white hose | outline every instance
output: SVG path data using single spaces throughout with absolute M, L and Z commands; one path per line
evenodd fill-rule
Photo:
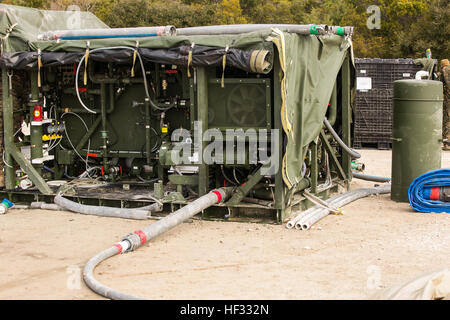
M 327 202 L 331 205 L 341 207 L 356 200 L 372 195 L 374 195 L 390 193 L 391 189 L 391 185 L 388 183 L 381 185 L 377 187 L 369 188 L 362 188 L 339 195 L 334 197 Z M 312 225 L 326 216 L 330 213 L 330 210 L 316 206 L 314 211 L 313 211 L 308 215 L 297 221 L 295 227 L 302 230 L 308 230 Z

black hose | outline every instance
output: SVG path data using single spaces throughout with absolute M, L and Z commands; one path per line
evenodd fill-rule
M 357 159 L 361 157 L 361 155 L 356 151 L 347 146 L 341 139 L 329 122 L 325 116 L 324 121 L 324 123 L 327 128 L 332 135 L 338 143 L 343 149 L 346 152 L 354 159 Z
M 355 172 L 352 172 L 353 177 L 359 179 L 368 181 L 384 183 L 386 182 L 390 182 L 391 180 L 391 178 L 385 177 L 375 176 L 363 174 Z

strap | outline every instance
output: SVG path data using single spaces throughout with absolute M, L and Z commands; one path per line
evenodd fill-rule
M 0 38 L 1 42 L 0 47 L 1 54 L 3 54 L 4 48 L 3 49 L 3 44 L 6 44 L 6 40 L 8 39 L 9 35 L 13 30 L 15 26 L 17 26 L 18 23 L 15 23 L 8 28 L 7 28 L 5 32 L 5 36 Z
M 135 70 L 134 72 L 135 67 L 136 59 L 138 51 L 139 45 L 139 41 L 136 41 L 136 45 L 135 49 L 133 53 L 133 62 L 131 70 L 131 77 L 135 77 Z
M 223 55 L 222 64 L 223 68 L 222 75 L 221 83 L 221 87 L 224 88 L 224 76 L 226 64 L 227 53 L 229 49 L 229 45 L 227 45 L 225 49 L 225 54 Z
M 192 62 L 192 52 L 195 45 L 195 43 L 192 43 L 191 48 L 191 49 L 188 54 L 187 71 L 187 73 L 189 78 L 191 77 L 190 70 L 190 66 Z
M 37 84 L 40 89 L 41 85 L 41 70 L 42 66 L 41 49 L 38 49 L 38 59 L 37 63 L 38 67 L 37 80 Z
M 89 55 L 90 51 L 89 52 L 90 41 L 87 41 L 85 54 L 85 58 L 84 73 L 84 86 L 88 85 L 87 84 L 87 68 Z

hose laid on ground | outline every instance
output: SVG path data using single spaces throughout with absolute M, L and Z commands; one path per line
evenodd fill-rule
M 386 182 L 390 182 L 391 180 L 391 178 L 385 177 L 375 176 L 363 174 L 356 172 L 352 172 L 353 178 L 355 178 L 368 181 L 385 183 Z
M 331 205 L 339 208 L 348 204 L 354 201 L 371 195 L 374 195 L 390 193 L 391 189 L 391 184 L 384 184 L 378 187 L 368 188 L 362 188 L 352 191 L 346 193 L 340 196 L 335 198 Z M 329 209 L 319 208 L 313 212 L 307 217 L 298 221 L 296 224 L 296 229 L 307 230 L 314 224 L 318 221 L 325 217 L 330 213 Z
M 93 273 L 96 266 L 105 260 L 118 254 L 133 251 L 143 245 L 151 239 L 173 228 L 179 224 L 211 206 L 222 202 L 228 199 L 232 193 L 232 188 L 222 188 L 214 190 L 183 207 L 160 220 L 138 231 L 131 233 L 126 236 L 118 243 L 96 255 L 88 261 L 83 270 L 83 278 L 87 286 L 95 292 L 107 298 L 122 300 L 134 300 L 142 298 L 121 292 L 106 286 L 96 280 Z
M 319 209 L 324 207 L 322 206 L 317 205 L 313 207 L 308 209 L 307 210 L 302 212 L 287 222 L 286 227 L 286 228 L 291 229 L 295 227 L 297 227 L 297 222 L 301 221 L 300 220 L 309 218 L 310 216 L 315 214 L 318 210 Z M 332 206 L 336 203 L 341 199 L 345 198 L 348 193 L 344 193 L 346 194 L 339 194 L 332 197 L 325 201 L 328 205 Z
M 119 208 L 98 206 L 86 205 L 80 204 L 65 198 L 61 194 L 57 194 L 54 199 L 54 203 L 66 210 L 74 212 L 83 214 L 100 216 L 107 217 L 111 217 L 131 219 L 142 220 L 148 219 L 152 212 L 162 211 L 162 207 L 160 203 L 155 203 L 149 206 L 134 209 L 128 208 Z
M 410 204 L 413 209 L 420 212 L 431 213 L 431 212 L 438 213 L 450 213 L 450 202 L 439 201 L 444 197 L 449 197 L 442 194 L 443 187 L 450 187 L 450 169 L 437 169 L 420 176 L 413 181 L 409 187 L 408 194 Z
M 362 198 L 372 195 L 382 194 L 389 193 L 391 188 L 390 184 L 384 184 L 377 187 L 369 188 L 362 188 L 332 197 L 325 202 L 331 207 L 335 207 L 339 208 L 349 203 Z M 307 230 L 315 223 L 329 214 L 330 210 L 321 206 L 315 206 L 301 213 L 297 216 L 289 221 L 286 226 L 289 230 L 294 227 L 299 230 Z
M 342 140 L 333 128 L 325 116 L 324 121 L 323 121 L 328 130 L 332 135 L 338 143 L 343 149 L 346 152 L 354 159 L 357 159 L 361 157 L 361 155 L 356 151 L 347 146 Z

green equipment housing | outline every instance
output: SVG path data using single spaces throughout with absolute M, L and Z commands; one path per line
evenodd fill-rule
M 351 178 L 351 156 L 344 151 L 323 124 L 325 116 L 346 145 L 351 145 L 352 96 L 355 80 L 350 27 L 259 25 L 226 26 L 217 28 L 186 28 L 166 33 L 144 34 L 133 34 L 133 27 L 117 35 L 92 14 L 85 12 L 44 11 L 0 4 L 0 32 L 2 39 L 2 82 L 4 186 L 1 192 L 14 202 L 51 201 L 59 190 L 79 203 L 132 208 L 158 201 L 164 202 L 164 212 L 170 212 L 215 188 L 226 186 L 235 188 L 231 200 L 203 211 L 203 218 L 240 219 L 283 222 L 295 211 L 302 210 L 314 204 L 301 195 L 307 190 L 323 199 L 348 189 Z M 71 14 L 79 14 L 79 24 L 74 26 Z M 95 30 L 109 30 L 106 35 L 96 36 Z M 54 30 L 73 31 L 67 37 Z M 204 157 L 214 147 L 211 160 Z M 76 33 L 85 29 L 94 33 Z

